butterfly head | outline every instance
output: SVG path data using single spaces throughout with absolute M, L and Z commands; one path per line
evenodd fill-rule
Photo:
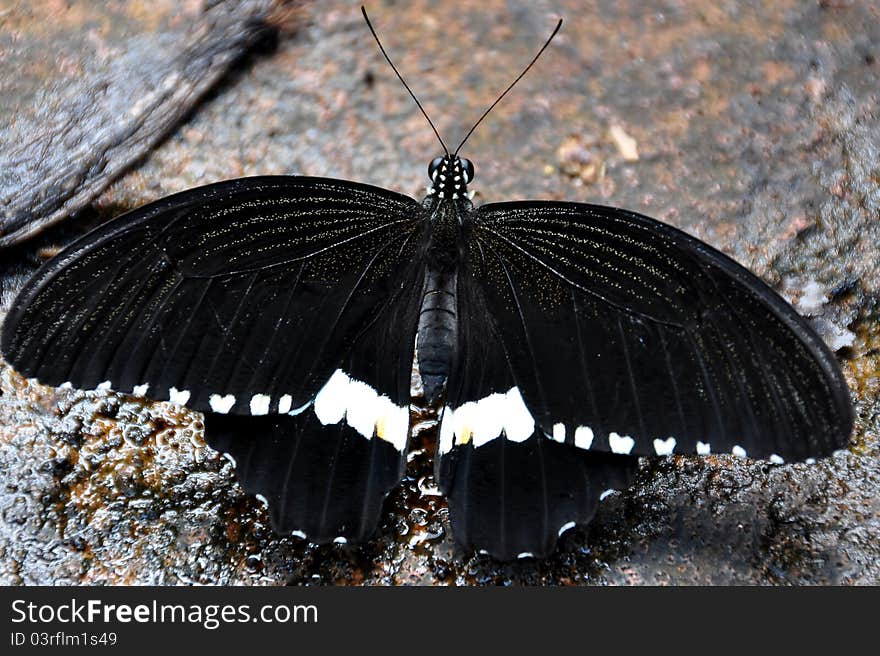
M 428 172 L 431 183 L 428 195 L 435 195 L 439 198 L 466 198 L 468 193 L 467 186 L 474 178 L 474 166 L 470 160 L 453 155 L 449 155 L 433 158 L 428 167 Z

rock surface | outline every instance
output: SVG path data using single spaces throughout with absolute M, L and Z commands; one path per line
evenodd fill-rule
M 759 274 L 802 310 L 837 351 L 855 399 L 857 420 L 851 448 L 815 465 L 777 466 L 722 457 L 646 460 L 632 489 L 609 496 L 591 526 L 567 532 L 556 555 L 546 561 L 503 564 L 457 550 L 448 532 L 445 504 L 433 486 L 430 461 L 436 429 L 430 411 L 417 407 L 417 440 L 406 480 L 390 500 L 376 541 L 361 548 L 318 547 L 272 534 L 264 507 L 239 489 L 228 462 L 203 444 L 199 414 L 119 395 L 49 389 L 29 383 L 0 362 L 0 583 L 504 584 L 879 583 L 880 577 L 880 335 L 878 320 L 880 217 L 880 12 L 874 3 L 654 1 L 536 2 L 490 0 L 439 6 L 428 2 L 375 4 L 369 9 L 380 35 L 448 142 L 456 142 L 549 34 L 559 10 L 567 23 L 542 60 L 471 138 L 463 154 L 476 162 L 478 201 L 524 198 L 587 200 L 635 209 L 680 227 L 713 244 Z M 422 196 L 426 164 L 439 150 L 432 134 L 376 50 L 355 5 L 317 2 L 301 11 L 298 29 L 270 55 L 248 60 L 149 157 L 100 196 L 91 209 L 26 246 L 0 253 L 0 314 L 28 273 L 60 244 L 126 209 L 188 187 L 240 175 L 293 172 L 354 179 Z M 108 21 L 99 2 L 59 3 L 58 20 L 47 23 L 14 3 L 0 13 L 13 27 L 0 35 L 3 69 L 22 72 L 0 80 L 5 109 L 0 110 L 0 142 L 6 150 L 10 121 L 41 98 L 38 90 L 91 66 L 129 34 L 161 33 L 177 3 L 125 3 L 135 9 Z M 53 63 L 34 44 L 55 41 L 61 56 Z

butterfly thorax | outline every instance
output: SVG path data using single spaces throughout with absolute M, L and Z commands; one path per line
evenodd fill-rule
M 467 198 L 454 199 L 440 199 L 435 196 L 428 196 L 424 202 L 428 217 L 428 228 L 429 234 L 425 240 L 426 248 L 426 262 L 429 268 L 446 271 L 455 269 L 461 258 L 465 239 L 464 233 L 468 215 L 471 213 L 473 206 Z

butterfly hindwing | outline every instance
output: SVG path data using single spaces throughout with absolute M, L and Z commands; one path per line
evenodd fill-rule
M 491 325 L 530 416 L 549 438 L 590 450 L 630 455 L 664 455 L 670 453 L 734 453 L 786 461 L 826 455 L 846 444 L 853 423 L 848 389 L 829 350 L 799 316 L 763 282 L 719 252 L 676 229 L 643 216 L 612 208 L 572 203 L 518 202 L 483 206 L 474 212 L 466 265 L 458 288 L 469 289 L 492 318 Z M 468 396 L 452 399 L 454 404 L 481 400 L 472 389 Z M 449 380 L 453 389 L 462 382 Z
M 564 532 L 578 524 L 587 524 L 593 517 L 601 499 L 612 491 L 628 487 L 636 471 L 637 459 L 632 457 L 585 451 L 549 440 L 539 429 L 526 440 L 517 442 L 502 436 L 479 447 L 470 442 L 453 447 L 450 452 L 439 455 L 436 474 L 449 505 L 451 528 L 457 542 L 467 548 L 482 549 L 501 560 L 532 556 L 539 558 L 549 555 Z
M 317 543 L 336 541 L 362 542 L 372 535 L 379 520 L 384 498 L 400 481 L 407 460 L 394 444 L 382 439 L 366 439 L 344 421 L 324 426 L 313 412 L 307 411 L 294 416 L 282 415 L 251 417 L 205 413 L 205 438 L 213 448 L 231 456 L 242 488 L 267 503 L 273 527 L 278 533 L 296 535 Z
M 555 442 L 536 424 L 519 391 L 528 387 L 508 360 L 501 332 L 477 280 L 466 272 L 458 277 L 456 292 L 459 322 L 457 349 L 447 386 L 434 472 L 449 503 L 451 528 L 456 540 L 465 547 L 482 548 L 503 561 L 522 556 L 544 557 L 553 550 L 561 533 L 577 524 L 587 524 L 595 514 L 599 501 L 609 489 L 625 489 L 635 473 L 636 458 L 583 450 L 573 445 Z

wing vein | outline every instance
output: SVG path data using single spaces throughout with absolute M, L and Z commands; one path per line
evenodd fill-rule
M 489 232 L 544 268 L 565 283 L 576 288 L 623 313 L 643 319 L 651 322 L 674 327 L 681 328 L 682 326 L 677 323 L 656 318 L 633 309 L 622 306 L 607 298 L 595 291 L 581 285 L 567 278 L 560 272 L 540 258 L 537 257 L 500 233 L 492 229 L 485 225 L 481 225 L 480 228 Z

